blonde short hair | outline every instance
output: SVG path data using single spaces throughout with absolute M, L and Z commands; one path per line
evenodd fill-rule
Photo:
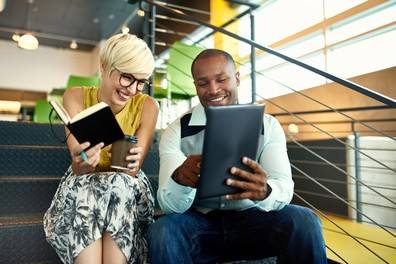
M 146 74 L 148 78 L 152 73 L 154 69 L 154 59 L 151 51 L 143 40 L 134 35 L 121 33 L 122 34 L 117 34 L 109 38 L 106 42 L 100 54 L 100 61 L 105 70 L 110 74 L 115 68 L 124 73 L 137 74 Z

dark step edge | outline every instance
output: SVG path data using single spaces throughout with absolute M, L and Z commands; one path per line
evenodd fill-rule
M 4 228 L 7 228 L 19 226 L 23 226 L 42 225 L 43 223 L 43 214 L 32 214 L 28 215 L 22 214 L 17 214 L 19 215 L 0 216 L 0 230 Z
M 0 149 L 4 148 L 7 149 L 13 148 L 14 149 L 67 149 L 67 146 L 65 145 L 41 145 L 43 144 L 37 145 L 22 145 L 8 144 L 10 145 L 4 144 L 0 144 Z
M 37 225 L 43 225 L 43 214 L 35 214 L 31 215 L 20 215 L 4 216 L 0 216 L 0 230 L 6 228 L 22 226 Z M 154 213 L 154 218 L 157 219 L 160 217 L 165 215 L 161 209 L 159 208 L 155 208 Z
M 55 176 L 20 176 L 14 175 L 16 176 L 0 176 L 0 183 L 19 182 L 39 182 L 56 181 L 60 181 L 63 175 Z

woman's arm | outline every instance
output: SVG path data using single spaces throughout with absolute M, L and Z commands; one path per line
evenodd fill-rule
M 103 143 L 100 143 L 92 147 L 89 142 L 83 142 L 80 144 L 71 133 L 69 136 L 70 131 L 65 127 L 66 135 L 69 135 L 67 139 L 67 145 L 71 156 L 73 172 L 78 175 L 93 172 L 99 161 L 100 155 L 100 151 L 103 146 Z M 84 110 L 83 101 L 83 88 L 73 88 L 65 91 L 63 98 L 63 105 L 66 110 L 71 118 L 83 110 Z M 84 161 L 80 155 L 81 151 L 89 147 L 91 147 L 86 151 L 87 157 L 87 161 Z
M 137 147 L 130 149 L 130 155 L 126 159 L 134 163 L 130 164 L 132 170 L 129 175 L 135 176 L 137 172 L 140 168 L 144 160 L 144 158 L 149 149 L 151 143 L 157 120 L 159 110 L 157 102 L 151 97 L 147 97 L 143 105 L 142 114 L 139 127 L 135 134 L 138 138 Z

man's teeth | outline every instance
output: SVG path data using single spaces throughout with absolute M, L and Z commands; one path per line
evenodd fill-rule
M 223 97 L 217 97 L 219 98 L 215 98 L 209 99 L 209 101 L 214 102 L 218 102 L 223 100 L 225 98 Z

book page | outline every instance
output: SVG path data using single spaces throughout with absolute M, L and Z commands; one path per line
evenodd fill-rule
M 70 121 L 70 117 L 66 110 L 65 109 L 59 102 L 52 100 L 50 100 L 49 103 L 51 104 L 55 111 L 58 115 L 64 124 L 67 125 Z
M 73 117 L 70 121 L 70 123 L 72 123 L 82 119 L 85 117 L 90 115 L 108 106 L 106 103 L 102 102 L 99 103 L 88 108 L 82 111 Z

